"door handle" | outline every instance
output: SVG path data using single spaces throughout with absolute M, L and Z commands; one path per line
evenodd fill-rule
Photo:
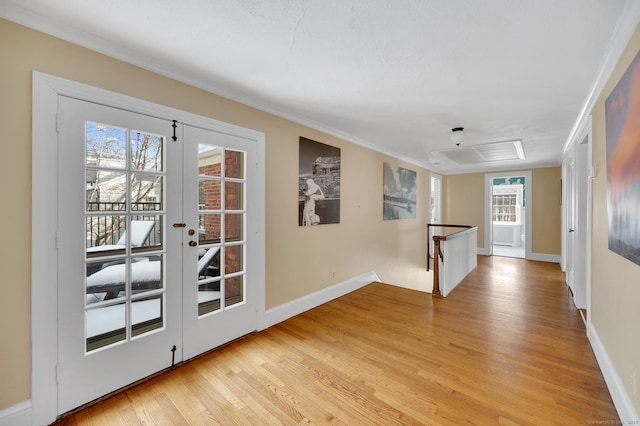
M 189 241 L 189 246 L 194 247 L 195 247 L 199 244 L 197 242 L 192 240 L 193 241 Z
M 569 229 L 569 232 L 574 232 L 574 229 Z

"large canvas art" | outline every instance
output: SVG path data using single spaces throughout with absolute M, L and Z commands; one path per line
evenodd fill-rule
M 606 129 L 607 173 L 608 240 L 609 249 L 640 266 L 640 52 L 635 58 L 605 102 Z
M 390 220 L 412 218 L 416 218 L 416 179 L 417 175 L 415 171 L 396 166 L 385 162 L 383 172 L 384 187 L 383 188 L 383 220 Z
M 298 184 L 299 190 L 298 217 L 300 226 L 310 226 L 324 224 L 340 223 L 340 194 L 341 172 L 341 152 L 339 148 L 328 145 L 305 138 L 300 136 L 299 145 L 299 177 Z

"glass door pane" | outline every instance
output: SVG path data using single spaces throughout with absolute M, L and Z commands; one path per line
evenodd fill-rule
M 85 322 L 86 353 L 109 345 L 128 340 L 164 326 L 163 304 L 165 295 L 164 263 L 165 255 L 163 243 L 165 217 L 164 208 L 164 136 L 101 123 L 85 122 L 85 153 L 86 201 L 85 215 L 86 243 L 85 255 L 86 287 Z
M 244 243 L 244 211 L 245 199 L 244 152 L 204 143 L 199 143 L 198 148 L 198 184 L 198 260 L 196 265 L 198 280 L 198 317 L 223 310 L 228 306 L 244 301 L 244 290 L 242 276 L 244 272 L 243 257 Z

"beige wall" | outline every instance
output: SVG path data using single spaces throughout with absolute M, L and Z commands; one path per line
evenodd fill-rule
M 532 253 L 561 255 L 561 167 L 532 169 Z
M 561 167 L 548 167 L 544 168 L 532 169 L 532 243 L 532 252 L 536 254 L 553 255 L 561 255 L 561 212 L 560 189 Z M 485 222 L 484 214 L 485 204 L 485 173 L 473 173 L 471 174 L 449 175 L 443 177 L 443 222 L 453 224 L 461 224 L 478 226 L 478 248 L 484 248 Z
M 0 69 L 0 116 L 3 122 L 0 162 L 0 187 L 3 198 L 0 228 L 3 243 L 0 249 L 0 269 L 2 273 L 0 305 L 0 410 L 30 398 L 30 317 L 31 263 L 30 259 L 31 171 L 31 123 L 32 69 L 264 132 L 266 136 L 266 307 L 271 308 L 358 275 L 374 270 L 384 282 L 427 291 L 431 291 L 431 276 L 425 271 L 427 207 L 429 196 L 429 172 L 370 150 L 175 81 L 0 19 L 0 44 L 3 60 Z M 342 189 L 341 224 L 308 228 L 297 227 L 297 207 L 298 141 L 299 135 L 342 148 Z M 385 161 L 417 171 L 419 196 L 416 219 L 382 221 L 382 169 Z M 38 285 L 47 285 L 47 277 L 38 277 Z
M 636 412 L 640 412 L 640 266 L 636 265 L 608 249 L 608 219 L 606 195 L 606 147 L 604 102 L 640 49 L 640 30 L 637 28 L 633 36 L 592 111 L 593 133 L 593 162 L 597 175 L 593 182 L 592 269 L 591 320 L 629 396 L 633 402 Z M 633 395 L 630 377 L 634 372 L 639 390 Z M 635 219 L 640 220 L 640 211 Z
M 442 191 L 443 195 L 442 218 L 442 223 L 465 225 L 478 226 L 477 241 L 480 248 L 484 240 L 484 174 L 460 174 L 458 175 L 449 175 L 443 176 Z

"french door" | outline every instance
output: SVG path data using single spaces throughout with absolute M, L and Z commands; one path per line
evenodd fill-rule
M 185 236 L 188 240 L 184 253 L 183 285 L 183 356 L 187 359 L 257 329 L 257 311 L 254 278 L 258 273 L 256 265 L 260 263 L 256 244 L 252 244 L 258 225 L 254 212 L 260 208 L 254 196 L 254 185 L 259 181 L 255 167 L 249 166 L 249 160 L 255 157 L 253 144 L 241 137 L 184 125 L 183 204 L 190 207 L 184 209 L 183 216 L 189 227 Z
M 219 132 L 61 96 L 58 114 L 58 325 L 58 413 L 62 413 L 193 356 L 257 329 L 256 279 L 251 265 L 260 263 L 252 238 L 258 232 L 253 212 L 262 207 L 251 203 L 257 171 L 250 164 L 255 155 L 255 142 L 226 132 Z

